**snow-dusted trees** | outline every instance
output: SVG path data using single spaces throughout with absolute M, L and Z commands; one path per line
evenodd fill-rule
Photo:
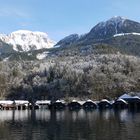
M 70 97 L 99 99 L 104 98 L 114 98 L 125 92 L 134 91 L 140 91 L 140 58 L 132 56 L 122 54 L 118 52 L 111 55 L 107 49 L 107 53 L 103 53 L 103 47 L 100 48 L 101 54 L 95 53 L 85 53 L 89 50 L 82 49 L 80 55 L 74 55 L 76 50 L 71 52 L 67 51 L 66 55 L 60 55 L 61 53 L 57 56 L 49 58 L 45 61 L 39 61 L 3 62 L 0 63 L 0 94 L 1 98 L 5 97 L 12 98 L 22 98 L 30 100 L 46 98 L 54 100 L 61 98 L 72 98 Z

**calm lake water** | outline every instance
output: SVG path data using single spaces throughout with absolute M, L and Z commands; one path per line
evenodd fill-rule
M 27 111 L 29 110 L 21 111 L 0 111 L 0 140 L 140 140 L 140 112 L 129 112 L 128 110 L 124 110 L 116 112 L 112 110 L 101 111 L 97 110 L 93 111 L 86 111 L 82 110 L 76 111 L 70 111 L 66 110 L 62 111 L 53 111 L 45 110 Z

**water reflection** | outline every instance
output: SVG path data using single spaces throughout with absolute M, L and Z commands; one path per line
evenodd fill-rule
M 105 120 L 109 120 L 112 116 L 113 117 L 122 121 L 128 121 L 132 119 L 133 115 L 137 113 L 138 112 L 130 112 L 126 109 L 127 110 L 121 110 L 117 111 L 111 110 L 110 109 L 101 111 L 97 110 L 88 111 L 81 109 L 80 110 L 74 111 L 63 110 L 59 111 L 41 110 L 37 110 L 33 111 L 29 110 L 20 110 L 22 111 L 14 110 L 6 110 L 0 111 L 0 120 L 1 122 L 6 121 L 13 121 L 11 120 L 18 121 L 26 121 L 32 119 L 37 120 L 48 121 L 52 118 L 50 117 L 55 117 L 53 118 L 57 120 L 55 121 L 61 121 L 66 119 L 70 119 L 74 121 L 81 120 L 85 120 L 85 117 L 88 120 L 98 120 L 96 119 L 101 118 Z
M 128 110 L 122 110 L 116 111 L 112 110 L 108 110 L 98 111 L 100 110 L 86 111 L 82 109 L 81 110 L 75 111 L 63 110 L 59 111 L 41 110 L 32 111 L 28 110 L 20 111 L 16 110 L 14 111 L 10 110 L 6 111 L 0 111 L 0 139 L 3 140 L 113 140 L 135 139 L 139 139 L 140 135 L 140 130 L 139 132 L 140 124 L 140 112 L 133 112 L 133 113 Z

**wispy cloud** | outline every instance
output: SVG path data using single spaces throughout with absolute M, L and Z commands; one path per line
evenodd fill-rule
M 0 11 L 0 17 L 11 17 L 15 18 L 13 17 L 22 18 L 28 18 L 29 16 L 29 14 L 25 12 L 15 8 L 1 8 Z

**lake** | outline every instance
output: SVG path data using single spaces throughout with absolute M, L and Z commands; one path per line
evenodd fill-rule
M 37 110 L 33 111 L 29 110 L 20 111 L 16 110 L 15 111 L 9 110 L 10 111 L 0 110 L 0 140 L 140 140 L 140 112 L 131 112 L 128 110 L 123 110 L 119 111 L 109 110 L 100 111 L 98 110 L 90 111 L 86 111 L 82 109 L 78 111 L 71 111 L 67 110 L 59 111 L 52 111 L 45 109 L 47 110 Z

